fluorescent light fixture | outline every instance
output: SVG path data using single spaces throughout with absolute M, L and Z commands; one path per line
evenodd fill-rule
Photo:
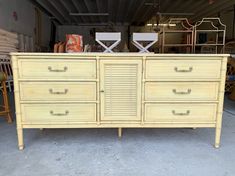
M 109 16 L 109 13 L 68 13 L 72 16 Z
M 158 25 L 160 26 L 165 26 L 163 27 L 167 26 L 174 27 L 177 25 L 175 24 L 169 24 L 165 23 L 161 23 L 159 24 Z M 157 25 L 157 24 L 154 24 L 148 23 L 147 26 L 157 26 Z

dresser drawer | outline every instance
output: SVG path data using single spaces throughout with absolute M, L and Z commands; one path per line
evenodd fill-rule
M 207 82 L 209 83 L 203 82 L 153 82 L 147 82 L 145 85 L 145 100 L 148 101 L 167 101 L 165 100 L 174 101 L 181 101 L 179 100 L 186 101 L 191 101 L 204 100 L 213 101 L 217 100 L 218 96 L 219 83 L 215 82 Z
M 68 122 L 72 121 L 83 122 L 95 122 L 96 120 L 96 104 L 23 104 L 21 105 L 22 111 L 22 118 L 23 122 L 36 122 L 44 124 L 54 122 Z
M 96 82 L 20 82 L 20 96 L 21 100 L 44 101 L 47 100 L 47 101 L 54 100 L 62 100 L 66 101 L 67 100 L 88 101 L 95 101 L 96 99 Z
M 79 60 L 63 59 L 65 60 L 57 59 L 36 59 L 38 60 L 32 59 L 20 59 L 19 62 L 19 76 L 20 78 L 29 79 L 60 79 L 95 79 L 96 77 L 96 61 L 94 60 Z
M 221 60 L 147 60 L 146 63 L 146 79 L 216 79 L 220 78 L 220 76 Z
M 189 121 L 198 122 L 203 122 L 207 121 L 210 122 L 214 122 L 216 117 L 216 111 L 217 105 L 215 104 L 159 104 L 155 103 L 157 104 L 145 104 L 145 121 L 150 121 L 148 122 L 155 121 L 180 121 L 184 121 L 191 122 Z

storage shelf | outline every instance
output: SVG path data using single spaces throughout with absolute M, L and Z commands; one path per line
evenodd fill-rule
M 194 45 L 192 44 L 166 44 L 163 46 L 168 47 L 174 46 L 177 47 L 177 46 L 180 47 L 185 46 L 192 47 Z
M 193 53 L 194 45 L 193 41 L 194 33 L 194 26 L 189 23 L 187 18 L 171 18 L 169 22 L 169 24 L 175 24 L 175 28 L 163 28 L 163 32 L 162 41 L 161 51 L 162 53 L 169 52 L 169 47 L 176 47 L 181 48 L 185 47 L 186 51 L 186 53 Z M 183 43 L 180 43 L 182 40 L 177 40 L 179 41 L 175 42 L 179 44 L 166 44 L 167 39 L 166 41 L 167 36 L 171 36 L 169 35 L 179 35 L 183 37 Z
M 195 46 L 223 46 L 223 44 L 195 44 Z
M 196 30 L 196 32 L 215 32 L 213 33 L 218 32 L 224 32 L 224 30 Z
M 193 31 L 191 30 L 169 30 L 165 31 L 165 33 L 193 33 Z

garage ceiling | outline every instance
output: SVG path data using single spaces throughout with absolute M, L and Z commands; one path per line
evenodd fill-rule
M 138 25 L 146 23 L 146 21 L 150 20 L 156 13 L 156 8 L 153 7 L 153 2 L 158 2 L 158 0 L 30 0 L 33 4 L 41 9 L 58 22 L 63 25 L 104 25 L 112 23 L 115 24 L 131 24 Z M 175 14 L 174 16 L 164 15 L 166 13 L 192 13 L 195 15 L 185 16 L 193 20 L 197 20 L 203 17 L 212 16 L 218 16 L 218 13 L 232 8 L 235 3 L 235 0 L 160 0 L 160 11 L 162 13 L 162 22 L 166 21 L 169 17 L 186 17 L 183 15 Z

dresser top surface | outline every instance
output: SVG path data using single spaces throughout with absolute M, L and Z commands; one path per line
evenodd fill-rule
M 38 53 L 40 52 L 32 53 L 34 52 L 29 53 L 17 52 L 13 52 L 15 53 L 10 53 L 11 56 L 50 56 L 50 57 L 57 56 L 76 57 L 82 57 L 80 56 L 87 57 L 98 57 L 96 56 L 103 57 L 145 57 L 143 56 L 152 57 L 228 57 L 231 55 L 227 54 L 164 54 L 146 53 L 137 53 L 133 52 L 125 53 L 97 53 L 93 52 L 87 53 Z

